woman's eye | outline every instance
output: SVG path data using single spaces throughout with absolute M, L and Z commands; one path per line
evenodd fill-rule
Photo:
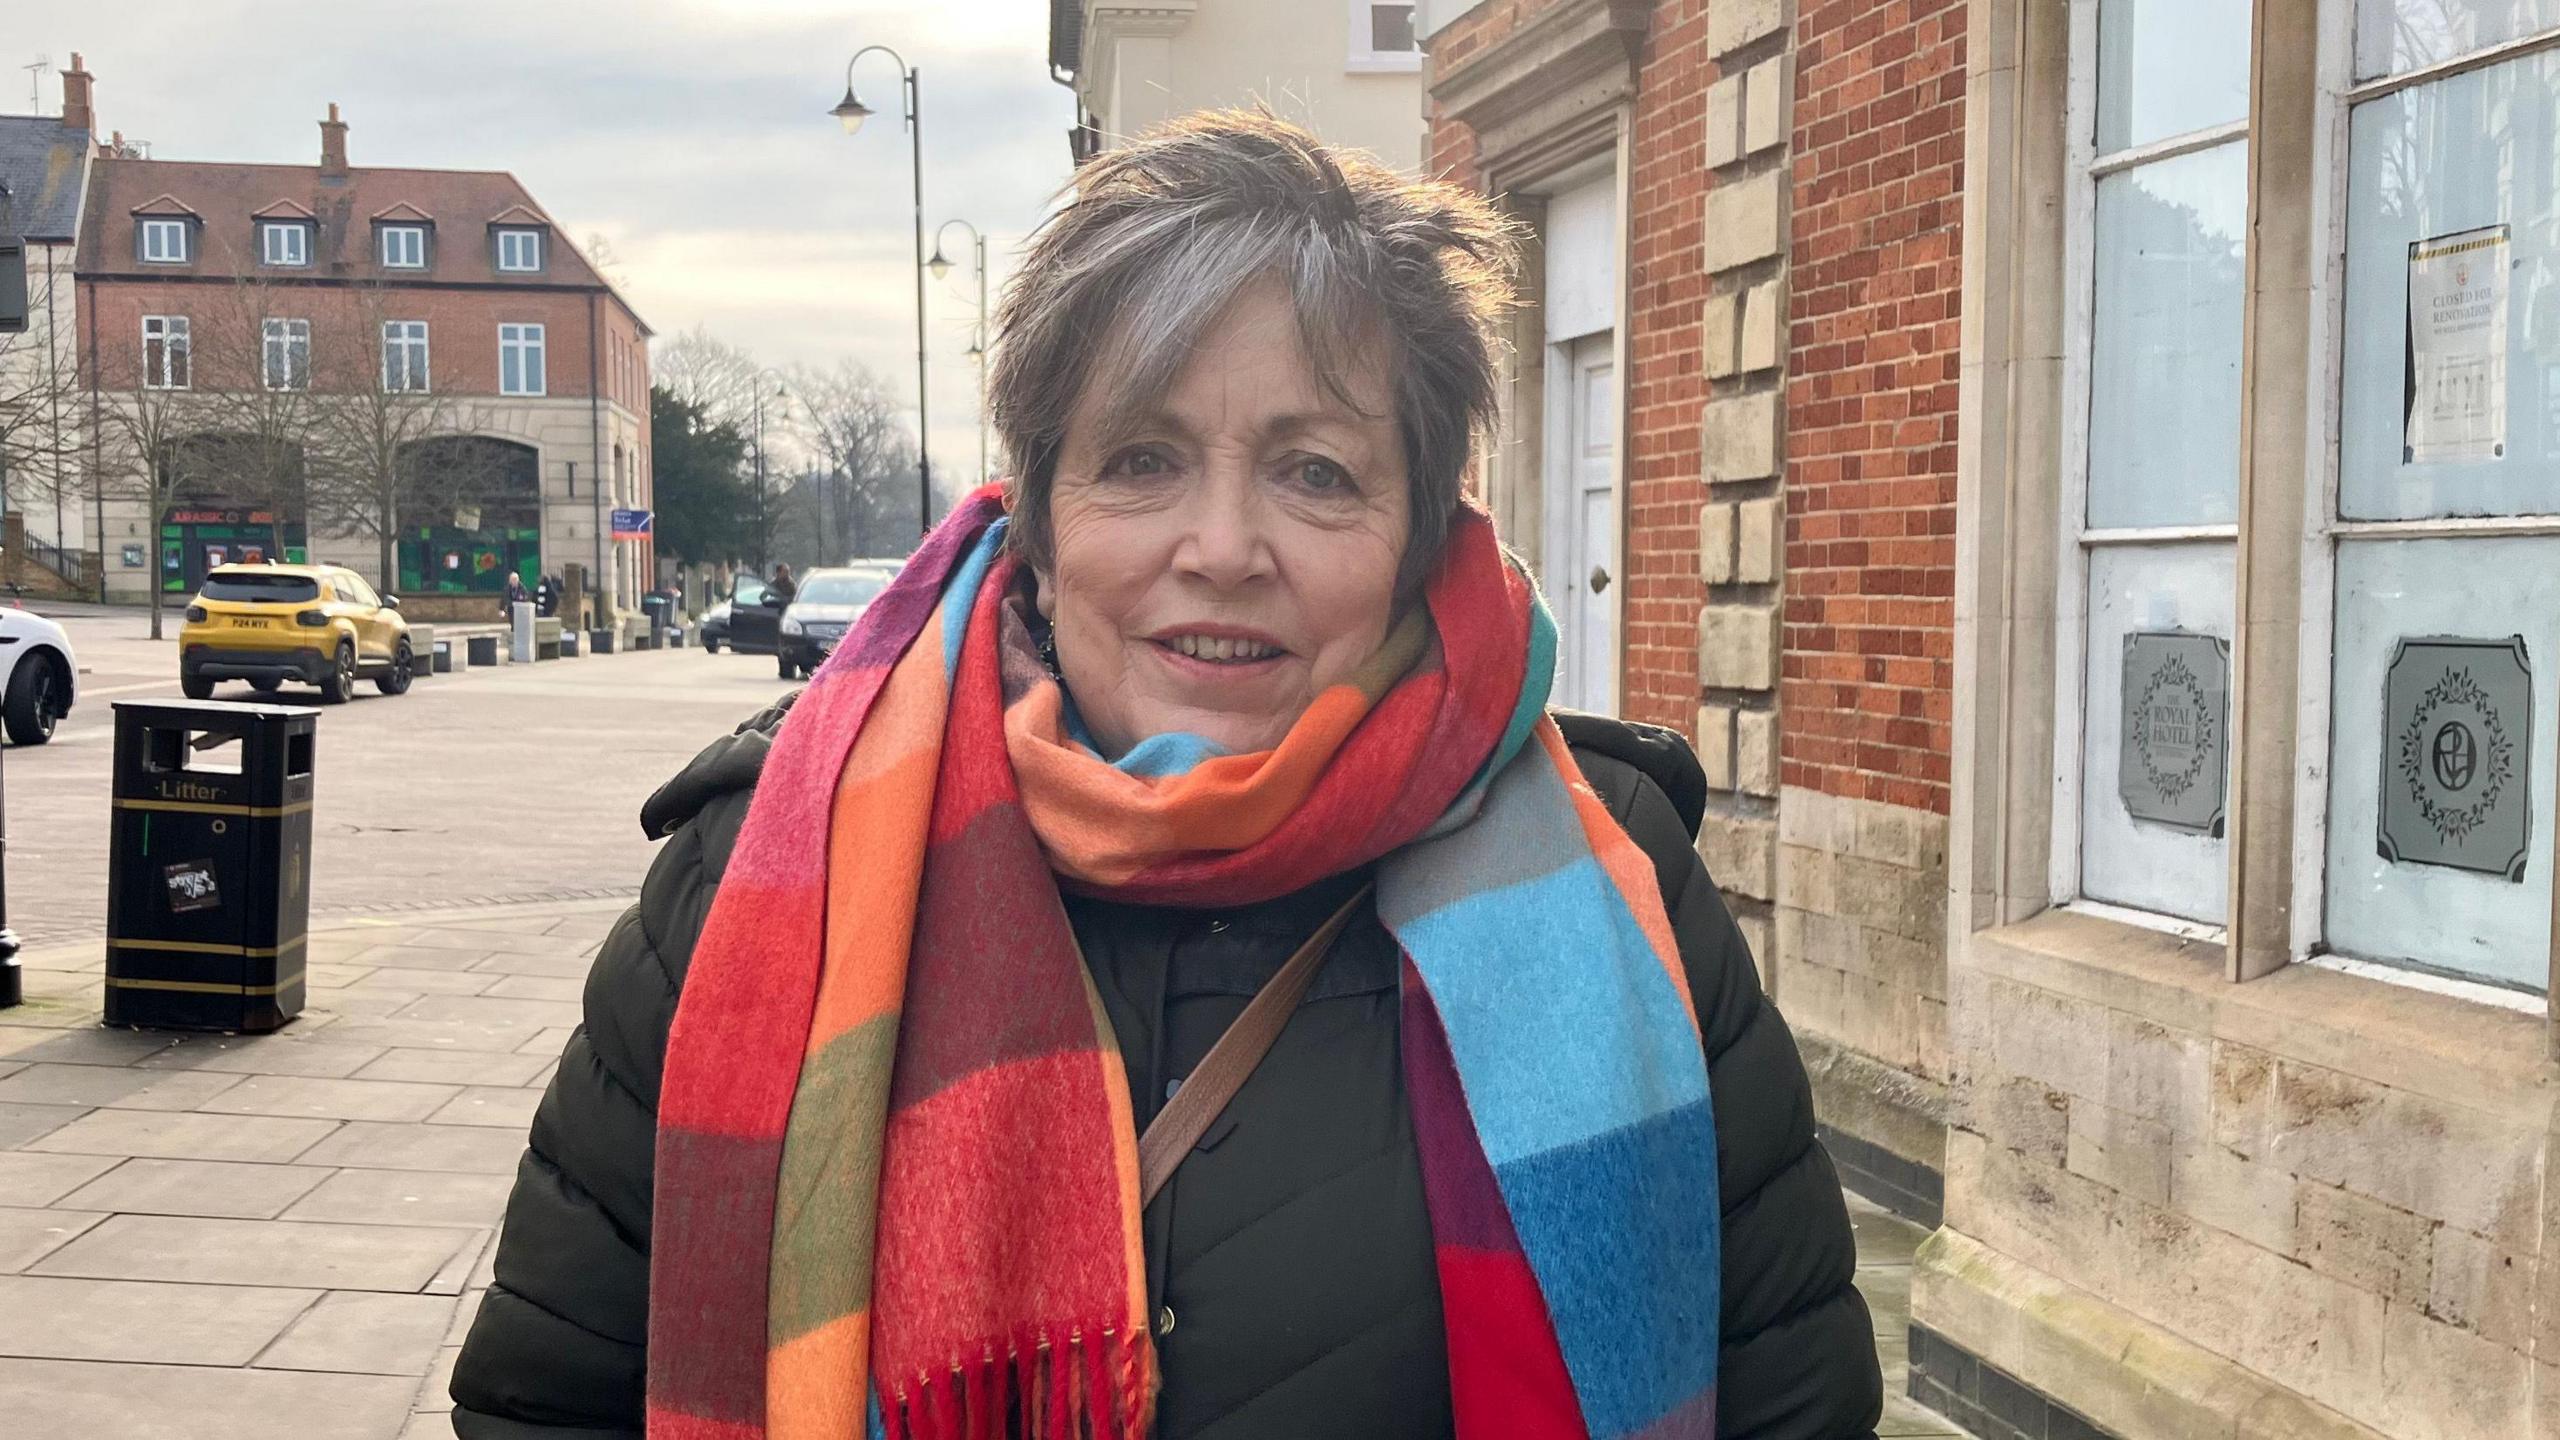
M 1311 491 L 1322 493 L 1349 488 L 1350 478 L 1341 466 L 1329 461 L 1311 458 L 1298 461 L 1294 468 L 1297 482 Z
M 1105 467 L 1106 475 L 1123 475 L 1133 477 L 1149 477 L 1162 474 L 1169 468 L 1165 456 L 1152 448 L 1139 448 L 1123 452 L 1111 460 Z

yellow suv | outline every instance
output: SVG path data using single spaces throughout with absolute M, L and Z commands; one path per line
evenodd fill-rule
M 415 665 L 406 623 L 394 597 L 377 596 L 361 575 L 337 565 L 230 564 L 212 569 L 186 612 L 180 642 L 182 692 L 190 699 L 208 699 L 219 680 L 246 680 L 263 694 L 271 694 L 287 679 L 319 686 L 325 704 L 350 700 L 359 678 L 371 678 L 385 696 L 408 690 Z

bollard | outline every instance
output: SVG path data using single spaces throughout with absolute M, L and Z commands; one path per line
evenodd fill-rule
M 536 660 L 534 636 L 535 606 L 529 601 L 515 603 L 511 612 L 510 660 L 514 663 L 531 664 Z
M 116 702 L 104 1021 L 111 1025 L 253 1032 L 277 1030 L 303 1009 L 317 710 L 302 707 L 204 702 Z

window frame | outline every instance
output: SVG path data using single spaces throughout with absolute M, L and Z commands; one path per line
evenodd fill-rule
M 2307 357 L 2315 469 L 2302 487 L 2301 600 L 2293 736 L 2296 758 L 2288 954 L 2291 962 L 2321 965 L 2560 1018 L 2560 874 L 2552 874 L 2554 921 L 2543 993 L 2535 994 L 2495 982 L 2338 950 L 2329 938 L 2330 783 L 2334 728 L 2338 577 L 2346 543 L 2402 540 L 2560 537 L 2560 512 L 2510 516 L 2361 520 L 2343 518 L 2344 348 L 2353 150 L 2349 125 L 2355 108 L 2408 91 L 2537 55 L 2560 54 L 2560 24 L 2361 83 L 2354 78 L 2358 0 L 2322 0 L 2315 76 L 2318 110 L 2309 228 L 2320 259 L 2312 277 L 2312 350 Z M 2540 775 L 2536 788 L 2548 788 L 2554 777 Z
M 141 388 L 147 390 L 180 391 L 192 389 L 192 343 L 190 318 L 183 315 L 146 314 L 142 316 Z M 156 324 L 160 329 L 161 364 L 158 368 L 159 379 L 155 382 L 152 361 L 153 329 Z M 168 378 L 172 371 L 167 360 L 173 353 L 185 357 L 174 384 Z
M 547 325 L 542 322 L 501 322 L 499 326 L 499 394 L 514 398 L 543 398 L 547 396 Z M 511 349 L 517 351 L 520 357 L 530 356 L 531 365 L 540 372 L 533 388 L 508 388 L 507 375 L 508 356 Z M 519 358 L 519 378 L 526 374 L 524 359 Z
M 194 260 L 193 225 L 184 217 L 156 216 L 138 217 L 137 256 L 141 263 L 155 265 L 184 265 Z M 154 255 L 152 241 L 155 234 L 175 235 L 176 255 Z
M 2058 430 L 2054 635 L 2054 722 L 2047 888 L 2049 903 L 2208 943 L 2222 943 L 2237 896 L 2226 896 L 2224 921 L 2206 922 L 2092 898 L 2085 889 L 2084 807 L 2088 777 L 2088 589 L 2096 550 L 2212 543 L 2238 548 L 2241 519 L 2222 524 L 2104 527 L 2089 524 L 2097 279 L 2097 207 L 2099 182 L 2107 177 L 2213 150 L 2235 141 L 2254 147 L 2254 116 L 2100 154 L 2098 147 L 2100 0 L 2068 0 L 2062 279 L 2065 297 Z M 2225 741 L 2225 784 L 2240 761 L 2236 735 Z M 2240 711 L 2234 694 L 2225 713 L 2236 722 Z
M 508 274 L 540 274 L 546 269 L 547 247 L 543 230 L 539 227 L 523 226 L 499 226 L 495 232 L 494 266 L 497 271 Z M 531 264 L 509 264 L 510 241 L 520 241 L 531 246 Z
M 1418 73 L 1421 65 L 1424 16 L 1419 2 L 1407 4 L 1404 0 L 1349 0 L 1346 18 L 1348 26 L 1347 39 L 1346 73 Z M 1411 51 L 1380 51 L 1373 48 L 1374 11 L 1381 4 L 1401 4 L 1412 12 L 1412 26 L 1417 41 Z
M 428 249 L 427 226 L 412 222 L 382 222 L 377 227 L 376 262 L 381 269 L 422 270 L 428 268 Z M 416 259 L 412 261 L 392 259 L 392 241 L 395 236 L 414 238 Z
M 380 339 L 381 361 L 379 381 L 385 394 L 432 394 L 431 324 L 424 320 L 384 320 L 381 325 Z M 401 369 L 404 377 L 415 377 L 417 384 L 392 385 L 392 362 L 395 351 L 403 356 Z M 404 330 L 414 326 L 417 333 L 394 335 L 395 326 Z M 414 349 L 414 362 L 408 357 Z
M 258 220 L 260 265 L 267 268 L 306 269 L 311 268 L 314 243 L 313 225 L 308 221 L 265 219 Z M 279 249 L 288 252 L 291 258 L 278 258 Z M 279 239 L 291 242 L 280 247 Z
M 277 393 L 307 392 L 312 386 L 312 340 L 311 323 L 307 318 L 287 317 L 265 317 L 261 322 L 260 382 L 263 389 Z M 288 376 L 284 383 L 277 383 L 274 361 L 279 343 L 283 346 Z M 296 344 L 300 347 L 300 370 L 297 384 L 291 372 Z

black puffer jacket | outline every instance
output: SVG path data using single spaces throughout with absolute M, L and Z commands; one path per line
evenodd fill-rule
M 1273 1050 L 1143 1218 L 1164 1377 L 1162 1440 L 1319 1440 L 1323 1437 L 1447 1437 L 1451 1432 L 1440 1301 L 1397 1052 L 1395 946 L 1370 912 L 1351 925 Z M 687 967 L 787 700 L 708 749 L 643 808 L 643 825 L 668 839 L 635 905 L 606 940 L 586 989 L 586 1015 L 534 1120 L 488 1291 L 454 1373 L 455 1427 L 462 1440 L 634 1440 L 641 1434 L 654 1119 L 668 1029 Z M 1852 1286 L 1854 1243 L 1831 1164 L 1815 1140 L 1809 1085 L 1784 1023 L 1760 993 L 1748 953 L 1690 843 L 1705 787 L 1687 745 L 1669 732 L 1588 717 L 1560 716 L 1584 773 L 1654 862 L 1687 967 L 1710 1061 L 1724 1211 L 1723 1337 L 1718 1428 L 1722 1440 L 1839 1440 L 1873 1434 L 1882 1388 L 1865 1305 Z M 1358 881 L 1341 877 L 1304 893 L 1239 911 L 1193 912 L 1071 900 L 1070 917 L 1119 1038 L 1142 1126 L 1264 981 Z

